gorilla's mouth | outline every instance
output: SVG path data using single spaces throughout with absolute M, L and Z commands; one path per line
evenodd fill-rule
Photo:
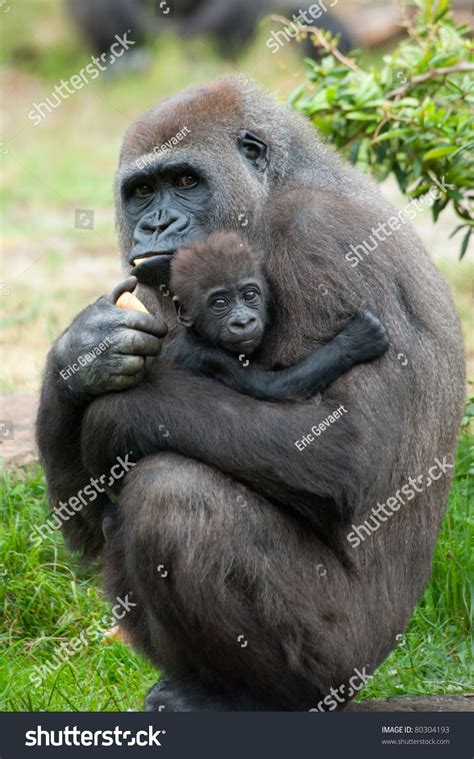
M 226 348 L 233 353 L 237 353 L 241 351 L 245 352 L 247 355 L 251 355 L 260 343 L 262 335 L 262 331 L 258 329 L 251 333 L 236 339 L 226 339 Z
M 176 249 L 158 251 L 148 251 L 130 258 L 130 263 L 132 267 L 131 274 L 135 276 L 139 283 L 153 288 L 157 288 L 168 284 L 170 277 L 170 264 Z
M 156 252 L 154 251 L 145 253 L 139 256 L 137 256 L 132 260 L 132 264 L 135 268 L 154 261 L 158 259 L 161 261 L 171 258 L 174 254 L 176 250 L 166 250 L 164 251 Z

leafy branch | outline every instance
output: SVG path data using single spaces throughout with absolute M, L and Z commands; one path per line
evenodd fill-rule
M 297 22 L 291 22 L 286 18 L 280 15 L 272 14 L 270 19 L 288 26 L 292 27 L 294 31 L 297 31 L 300 38 L 306 38 L 309 34 L 315 45 L 324 48 L 327 52 L 331 54 L 345 66 L 356 72 L 360 70 L 354 61 L 344 55 L 337 47 L 337 37 L 333 37 L 322 29 L 314 26 L 304 25 Z
M 464 63 L 442 68 L 433 69 L 423 74 L 414 77 L 405 85 L 386 94 L 387 99 L 402 95 L 417 84 L 439 77 L 444 77 L 445 75 L 457 72 L 470 71 L 474 71 L 474 64 Z
M 460 253 L 462 259 L 474 231 L 474 70 L 474 43 L 468 38 L 469 26 L 456 26 L 449 13 L 449 0 L 415 0 L 416 10 L 414 17 L 409 18 L 401 4 L 402 22 L 408 35 L 391 54 L 384 56 L 382 67 L 362 67 L 357 52 L 352 57 L 345 56 L 337 48 L 338 39 L 325 30 L 275 16 L 274 19 L 297 30 L 300 38 L 309 36 L 322 53 L 320 61 L 306 59 L 306 79 L 291 95 L 290 102 L 294 108 L 309 117 L 317 129 L 337 147 L 346 152 L 351 162 L 372 173 L 380 182 L 393 173 L 402 192 L 413 200 L 435 189 L 437 197 L 431 205 L 434 222 L 446 207 L 451 206 L 461 221 L 452 234 L 463 232 Z

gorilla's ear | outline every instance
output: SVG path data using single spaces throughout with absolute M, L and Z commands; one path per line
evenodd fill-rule
M 237 137 L 237 143 L 240 154 L 252 165 L 260 172 L 266 171 L 269 161 L 269 147 L 265 142 L 248 130 L 239 130 Z
M 184 307 L 174 295 L 172 299 L 176 310 L 176 314 L 178 322 L 183 326 L 189 329 L 193 324 L 191 319 L 186 312 Z

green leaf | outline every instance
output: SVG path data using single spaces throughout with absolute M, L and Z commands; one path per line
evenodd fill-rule
M 408 184 L 406 175 L 402 169 L 399 164 L 395 164 L 393 168 L 395 175 L 401 190 L 404 193 Z
M 317 117 L 317 116 L 313 118 L 313 123 L 318 130 L 322 133 L 327 136 L 333 136 L 333 129 L 331 123 L 326 119 L 322 117 Z
M 293 106 L 298 99 L 299 101 L 299 99 L 304 92 L 306 88 L 305 84 L 303 83 L 294 90 L 290 95 L 288 99 L 288 103 Z
M 466 233 L 466 234 L 461 245 L 460 254 L 460 259 L 461 261 L 466 252 L 469 241 L 471 235 L 473 230 L 473 226 L 470 226 Z
M 377 108 L 381 107 L 384 101 L 381 97 L 377 99 L 371 100 L 365 102 L 364 105 L 365 108 Z
M 447 12 L 449 10 L 450 0 L 439 0 L 438 7 L 438 8 L 434 16 L 434 21 L 436 22 L 440 20 Z
M 418 156 L 414 159 L 413 166 L 413 172 L 415 177 L 418 178 L 421 176 L 422 172 L 422 162 Z
M 453 238 L 457 233 L 459 231 L 469 225 L 462 223 L 457 226 L 449 236 L 449 239 Z
M 457 146 L 451 146 L 445 146 L 434 148 L 430 150 L 423 155 L 423 160 L 427 161 L 444 156 L 449 155 L 457 151 Z
M 371 121 L 375 120 L 376 116 L 375 114 L 369 114 L 359 111 L 353 111 L 347 114 L 346 113 L 346 118 L 351 120 L 366 121 Z
M 395 130 L 388 131 L 381 134 L 377 137 L 373 139 L 373 144 L 387 140 L 397 137 L 405 135 L 406 133 L 404 129 L 397 129 Z
M 350 155 L 349 157 L 351 164 L 355 165 L 356 164 L 359 151 L 361 142 L 360 143 L 360 140 L 354 143 L 351 149 Z
M 449 204 L 449 200 L 446 196 L 441 198 L 437 198 L 433 204 L 432 209 L 433 217 L 435 221 L 438 219 L 439 215 L 444 208 Z
M 317 93 L 311 101 L 308 108 L 308 112 L 310 115 L 318 111 L 327 110 L 329 106 L 326 95 L 326 91 L 324 90 Z
M 400 107 L 400 106 L 404 106 L 419 107 L 420 104 L 418 99 L 414 97 L 405 97 L 394 103 L 393 102 L 393 106 Z
M 434 68 L 455 65 L 459 60 L 459 54 L 456 52 L 449 51 L 447 52 L 441 52 L 435 56 L 431 60 L 431 66 Z
M 462 88 L 458 86 L 458 84 L 449 79 L 446 79 L 445 82 L 446 86 L 452 89 L 461 94 L 463 94 L 463 92 Z
M 473 141 L 456 149 L 453 154 L 453 156 L 467 149 L 470 149 L 474 147 L 474 139 Z

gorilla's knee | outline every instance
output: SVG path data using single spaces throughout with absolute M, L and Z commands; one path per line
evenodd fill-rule
M 137 463 L 133 470 L 128 476 L 120 498 L 120 511 L 123 519 L 132 530 L 136 527 L 146 534 L 149 530 L 153 532 L 169 518 L 172 522 L 197 510 L 208 500 L 212 500 L 217 481 L 228 479 L 208 466 L 175 453 L 163 453 L 157 455 L 149 456 Z
M 167 453 L 148 457 L 137 464 L 129 475 L 119 501 L 122 538 L 130 572 L 148 586 L 154 576 L 157 580 L 169 576 L 172 564 L 175 575 L 192 570 L 192 561 L 199 560 L 197 552 L 203 552 L 203 546 L 211 536 L 212 513 L 216 514 L 225 501 L 230 480 L 212 468 L 177 454 Z

